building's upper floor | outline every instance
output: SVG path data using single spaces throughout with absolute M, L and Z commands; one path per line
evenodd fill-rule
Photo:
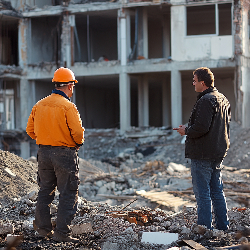
M 47 77 L 46 72 L 52 67 L 64 66 L 75 67 L 77 73 L 79 66 L 83 75 L 108 74 L 116 74 L 120 72 L 121 59 L 124 50 L 129 73 L 135 73 L 141 71 L 171 71 L 173 63 L 212 60 L 233 60 L 236 53 L 249 56 L 249 33 L 248 11 L 239 14 L 235 4 L 231 1 L 180 1 L 174 0 L 170 1 L 156 0 L 151 1 L 131 0 L 110 1 L 80 0 L 69 1 L 55 0 L 37 0 L 15 1 L 4 1 L 0 9 L 2 16 L 0 23 L 0 64 L 20 66 L 27 74 L 27 78 L 36 78 Z M 160 67 L 141 67 L 141 64 L 157 65 Z M 125 25 L 121 20 L 126 19 Z M 15 72 L 15 69 L 7 70 Z

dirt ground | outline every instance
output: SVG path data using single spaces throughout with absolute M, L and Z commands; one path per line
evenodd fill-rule
M 127 149 L 135 150 L 136 146 L 140 152 L 145 152 L 145 150 L 154 148 L 156 150 L 151 154 L 147 155 L 138 163 L 134 163 L 134 167 L 136 167 L 147 161 L 162 160 L 166 163 L 173 162 L 188 166 L 188 161 L 184 156 L 184 144 L 181 143 L 182 137 L 171 131 L 163 131 L 164 136 L 160 135 L 160 136 L 137 138 L 136 137 L 122 136 L 114 137 L 115 133 L 111 129 L 111 132 L 105 133 L 103 131 L 99 133 L 92 131 L 88 137 L 88 133 L 86 130 L 86 139 L 84 147 L 84 158 L 87 160 L 91 159 L 100 160 L 114 164 L 117 159 L 115 157 L 121 152 Z M 37 174 L 37 165 L 30 161 L 21 158 L 7 151 L 0 150 L 0 176 L 1 180 L 0 185 L 0 203 L 16 198 L 17 199 L 32 191 L 38 189 L 36 182 Z M 235 122 L 231 122 L 230 132 L 231 134 L 231 145 L 227 156 L 224 161 L 224 166 L 240 169 L 249 169 L 250 145 L 250 129 L 242 129 L 240 125 Z M 16 175 L 15 177 L 11 176 L 6 168 Z
M 133 155 L 138 152 L 143 156 L 139 159 L 132 161 L 132 168 L 138 168 L 146 162 L 157 160 L 162 161 L 166 164 L 173 162 L 189 167 L 189 161 L 184 158 L 184 147 L 183 138 L 176 133 L 165 128 L 159 129 L 152 128 L 148 130 L 137 130 L 121 135 L 115 130 L 96 130 L 86 131 L 86 141 L 84 147 L 84 160 L 93 162 L 99 161 L 98 167 L 103 167 L 102 163 L 108 163 L 108 169 L 102 169 L 107 173 L 118 170 L 122 163 L 120 160 L 122 155 Z M 22 212 L 24 208 L 20 203 L 24 196 L 33 191 L 37 191 L 38 187 L 36 182 L 37 172 L 37 164 L 19 157 L 9 152 L 0 150 L 0 222 L 12 221 L 20 224 L 20 215 L 27 212 Z M 249 177 L 250 135 L 250 129 L 242 129 L 240 125 L 232 121 L 230 130 L 231 134 L 231 146 L 227 156 L 224 161 L 225 168 L 223 172 L 225 184 L 225 190 L 231 195 L 228 200 L 231 209 L 231 232 L 235 232 L 249 225 L 249 209 L 239 211 L 235 207 L 235 203 L 237 195 L 230 193 L 234 188 L 242 189 L 242 194 L 250 189 L 247 185 Z M 94 235 L 87 237 L 89 246 L 85 248 L 81 245 L 77 248 L 70 245 L 52 244 L 50 241 L 44 241 L 38 238 L 34 231 L 30 228 L 23 231 L 17 230 L 17 233 L 28 233 L 29 237 L 28 242 L 22 244 L 22 249 L 101 249 L 104 239 L 107 235 L 102 232 L 104 238 L 100 238 L 95 231 Z M 94 221 L 103 216 L 99 212 L 122 209 L 122 207 L 111 207 L 107 205 L 101 205 L 97 203 L 90 203 L 82 197 L 83 201 L 79 208 L 84 212 L 78 212 L 78 216 L 85 214 L 85 217 L 80 221 L 90 220 Z M 188 236 L 204 245 L 224 246 L 239 243 L 231 233 L 226 240 L 226 236 L 215 240 L 208 237 Z M 193 209 L 191 213 L 186 212 L 174 218 L 168 220 L 177 220 L 174 224 L 179 225 L 185 223 L 181 227 L 189 227 L 191 222 L 196 218 L 196 213 Z M 126 249 L 161 249 L 160 247 L 144 246 L 141 245 L 136 248 L 123 248 Z M 241 204 L 241 207 L 248 207 L 248 198 L 247 194 Z M 109 235 L 108 227 L 118 222 L 109 218 L 109 224 L 106 229 Z M 28 204 L 30 211 L 28 214 L 34 215 L 34 208 L 32 204 Z M 5 235 L 0 240 L 0 247 L 5 246 Z M 160 211 L 155 214 L 157 218 L 163 216 L 164 211 Z M 93 226 L 100 229 L 103 226 L 94 223 Z M 144 228 L 143 230 L 153 231 L 157 229 Z M 125 224 L 119 224 L 119 231 Z M 170 228 L 163 226 L 162 231 Z M 151 225 L 160 226 L 160 222 Z M 86 215 L 86 208 L 91 213 Z M 180 229 L 171 229 L 172 232 L 180 230 Z M 133 228 L 134 231 L 143 229 Z M 130 226 L 126 224 L 124 230 Z M 219 240 L 223 240 L 223 244 L 219 243 Z M 141 211 L 146 207 L 140 207 Z M 236 203 L 238 207 L 240 203 Z M 52 245 L 52 248 L 47 247 Z

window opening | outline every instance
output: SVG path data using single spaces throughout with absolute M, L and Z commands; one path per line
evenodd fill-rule
M 187 35 L 199 35 L 210 34 L 214 34 L 216 33 L 215 24 L 215 5 L 208 5 L 204 6 L 197 6 L 187 7 Z
M 231 13 L 231 3 L 227 4 L 220 4 L 218 5 L 219 13 L 219 35 L 230 35 L 232 34 L 232 30 Z
M 213 5 L 193 6 L 186 6 L 186 12 L 187 34 L 188 36 L 195 35 L 207 35 L 211 34 L 226 35 L 232 35 L 231 10 L 231 3 L 224 4 Z M 218 16 L 218 22 L 216 22 L 216 16 Z M 215 31 L 218 30 L 218 32 Z
M 15 129 L 15 125 L 14 108 L 14 89 L 1 89 L 0 92 L 0 124 L 1 130 L 11 130 Z

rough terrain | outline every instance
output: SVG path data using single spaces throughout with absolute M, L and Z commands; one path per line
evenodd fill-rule
M 116 130 L 92 130 L 86 131 L 86 141 L 84 147 L 84 159 L 80 159 L 80 171 L 81 181 L 78 211 L 72 223 L 72 231 L 78 226 L 91 225 L 91 230 L 76 235 L 82 241 L 78 244 L 68 243 L 57 243 L 50 239 L 44 239 L 39 237 L 32 227 L 38 188 L 36 181 L 37 164 L 34 159 L 26 160 L 6 151 L 0 151 L 0 245 L 4 250 L 7 246 L 6 240 L 8 234 L 23 236 L 16 249 L 101 249 L 106 250 L 131 249 L 167 249 L 171 247 L 177 247 L 174 249 L 188 249 L 193 248 L 182 240 L 192 240 L 209 249 L 234 245 L 243 243 L 248 247 L 249 233 L 249 219 L 250 211 L 249 207 L 250 189 L 249 179 L 250 129 L 242 129 L 235 121 L 231 125 L 231 147 L 224 162 L 223 181 L 229 209 L 230 229 L 226 232 L 215 230 L 211 231 L 196 225 L 196 213 L 195 200 L 192 192 L 191 179 L 188 160 L 184 158 L 184 138 L 166 128 L 151 128 L 143 130 L 136 129 L 120 136 Z M 169 244 L 154 244 L 143 241 L 144 232 L 161 232 L 178 234 L 178 239 Z M 180 206 L 175 206 L 166 202 L 156 201 L 151 198 L 146 199 L 144 194 L 150 194 L 150 192 L 164 192 L 183 202 Z M 51 207 L 52 220 L 55 220 L 58 201 L 58 195 Z

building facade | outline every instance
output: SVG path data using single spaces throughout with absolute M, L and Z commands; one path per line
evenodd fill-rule
M 28 118 L 32 107 L 37 101 L 51 93 L 53 86 L 51 80 L 56 69 L 62 66 L 72 69 L 78 81 L 72 101 L 76 103 L 85 128 L 118 128 L 121 133 L 134 127 L 174 127 L 188 122 L 189 114 L 197 98 L 192 85 L 192 73 L 194 69 L 203 66 L 209 67 L 214 73 L 216 87 L 229 98 L 232 108 L 232 119 L 241 123 L 243 127 L 250 127 L 250 113 L 247 108 L 250 101 L 249 72 L 249 5 L 243 1 L 214 0 L 210 1 L 186 0 L 155 0 L 149 1 L 135 0 L 101 1 L 75 0 L 68 1 L 46 0 L 11 0 L 0 2 L 0 117 L 1 147 L 25 158 L 35 154 L 36 148 L 34 141 L 30 140 L 25 131 Z

